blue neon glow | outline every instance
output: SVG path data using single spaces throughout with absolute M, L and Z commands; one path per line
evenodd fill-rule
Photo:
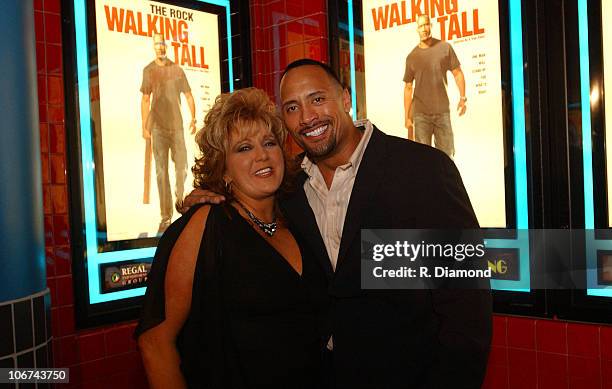
M 230 14 L 230 9 L 229 0 L 221 1 L 219 2 L 224 4 L 218 4 L 225 7 L 226 14 L 227 36 L 228 63 L 228 72 L 229 88 L 229 92 L 233 92 L 234 90 L 233 60 L 232 47 L 231 21 Z
M 88 280 L 98 280 L 98 267 L 96 263 L 96 258 L 97 251 L 95 222 L 96 218 L 94 180 L 94 165 L 91 134 L 91 125 L 89 86 L 89 71 L 87 39 L 87 20 L 85 0 L 75 0 L 74 8 L 75 14 L 76 45 L 77 57 L 77 76 L 79 103 L 79 117 L 81 133 L 81 147 L 85 220 L 85 238 L 88 267 Z M 92 301 L 91 296 L 99 296 L 99 282 L 88 282 L 90 299 Z
M 528 218 L 527 173 L 526 154 L 524 96 L 523 53 L 522 22 L 521 0 L 512 0 L 509 3 L 510 25 L 511 80 L 512 82 L 514 138 L 514 160 L 515 166 L 517 227 L 517 229 L 529 229 Z
M 89 297 L 90 304 L 94 304 L 143 295 L 146 288 L 140 288 L 111 293 L 101 294 L 99 279 L 99 264 L 128 260 L 139 260 L 152 258 L 156 248 L 148 248 L 99 253 L 97 252 L 96 224 L 95 189 L 93 149 L 91 131 L 91 120 L 89 86 L 89 63 L 87 39 L 87 21 L 86 0 L 74 0 L 74 7 L 76 42 L 77 81 L 78 87 L 80 133 L 81 137 L 81 155 L 85 228 L 85 239 L 87 266 Z M 227 26 L 228 69 L 229 87 L 230 92 L 234 90 L 234 80 L 233 75 L 230 6 L 229 0 L 199 0 L 199 1 L 224 7 Z
M 355 59 L 354 36 L 355 34 L 354 29 L 354 25 L 353 4 L 352 0 L 348 0 L 348 5 L 349 43 L 350 62 L 351 92 L 351 96 L 352 112 L 353 120 L 357 120 L 356 86 L 355 65 Z
M 578 0 L 579 45 L 580 67 L 581 103 L 582 125 L 582 142 L 584 174 L 585 228 L 586 229 L 594 229 L 594 212 L 593 189 L 592 150 L 591 128 L 590 95 L 590 72 L 588 40 L 588 29 L 587 0 Z

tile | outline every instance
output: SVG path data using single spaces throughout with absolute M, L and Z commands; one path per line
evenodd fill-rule
M 601 389 L 601 379 L 596 377 L 590 377 L 586 378 L 578 377 L 568 377 L 569 383 L 569 389 Z
M 63 123 L 64 121 L 64 106 L 62 105 L 48 105 L 47 108 L 47 118 L 50 123 Z
M 536 352 L 532 350 L 514 349 L 509 349 L 509 388 L 537 388 L 537 363 Z
M 599 327 L 592 325 L 588 325 L 572 323 L 569 323 L 567 328 L 568 346 L 568 351 L 569 355 L 591 358 L 599 358 L 600 353 L 599 348 Z
M 548 353 L 538 353 L 537 356 L 538 360 L 537 364 L 538 380 L 538 388 L 567 388 L 569 384 L 568 379 L 568 367 L 567 356 L 558 354 Z
M 304 19 L 294 19 L 286 24 L 287 34 L 287 40 L 288 38 L 287 44 L 292 45 L 293 43 L 302 42 L 304 39 Z
M 66 141 L 65 126 L 62 124 L 57 124 L 53 123 L 49 125 L 49 149 L 51 153 L 65 153 L 66 149 Z
M 60 45 L 46 43 L 46 69 L 48 74 L 62 74 L 62 49 Z
M 108 369 L 104 359 L 99 359 L 92 361 L 86 362 L 79 365 L 82 382 L 91 381 L 98 379 L 104 379 L 109 375 L 110 371 Z
M 321 53 L 320 59 L 319 60 L 324 63 L 328 63 L 329 65 L 329 42 L 327 38 L 320 38 L 320 47 L 322 48 Z
M 601 365 L 602 369 L 601 368 L 602 376 L 602 384 L 607 385 L 612 388 L 612 361 L 601 361 Z
M 51 184 L 57 184 L 52 186 L 56 187 L 65 188 L 66 180 L 66 175 L 65 158 L 63 154 L 50 154 L 50 162 Z M 62 200 L 66 201 L 66 195 L 64 194 Z M 65 203 L 63 209 L 67 209 L 67 205 Z M 51 194 L 55 195 L 55 191 Z M 64 210 L 62 213 L 67 212 Z
M 37 89 L 38 103 L 43 105 L 47 104 L 47 86 L 46 79 L 45 75 L 41 74 L 40 73 L 37 77 Z M 48 147 L 48 138 L 44 141 Z M 41 148 L 41 151 L 49 151 L 47 150 L 42 150 Z M 48 137 L 48 132 L 48 130 L 46 133 Z M 40 122 L 39 120 L 39 124 L 41 124 Z
M 56 282 L 57 278 L 55 277 L 47 277 L 47 287 L 49 288 L 50 292 L 50 297 L 54 308 L 57 306 L 57 289 Z
M 262 27 L 263 21 L 263 13 L 261 5 L 257 4 L 251 4 L 250 11 L 250 17 L 251 29 L 255 28 L 259 28 Z
M 57 332 L 58 336 L 63 336 L 75 333 L 74 310 L 74 306 L 66 306 L 64 307 L 58 307 L 57 310 L 59 318 L 59 327 Z
M 79 350 L 80 361 L 86 362 L 100 359 L 106 357 L 106 352 L 104 332 L 100 331 L 96 333 L 84 336 L 79 336 L 77 341 Z
M 508 346 L 510 347 L 535 350 L 535 320 L 531 319 L 510 317 L 508 319 Z
M 538 351 L 562 354 L 567 354 L 567 323 L 565 322 L 550 320 L 536 320 L 536 347 Z
M 0 368 L 14 368 L 15 366 L 15 361 L 13 357 L 9 357 L 9 358 L 0 359 Z
M 47 341 L 45 327 L 45 310 L 44 297 L 40 295 L 32 300 L 33 317 L 34 329 L 34 345 L 37 346 L 42 344 Z
M 295 45 L 289 46 L 285 48 L 285 58 L 286 64 L 281 67 L 286 68 L 287 65 L 296 60 L 304 58 L 305 46 L 304 42 L 299 42 L 301 43 Z
M 61 28 L 61 19 L 59 14 L 45 13 L 44 16 L 44 28 L 45 34 L 44 38 L 47 43 L 60 44 L 62 43 Z
M 314 39 L 305 42 L 305 57 L 316 60 L 321 61 L 323 57 L 322 52 L 327 50 L 327 48 L 322 46 L 323 41 L 320 39 Z
M 34 353 L 35 352 L 31 351 L 26 353 L 17 356 L 17 367 L 22 368 L 34 368 Z M 20 389 L 24 386 L 20 384 Z
M 48 184 L 50 184 L 51 180 L 50 177 L 49 154 L 47 153 L 41 153 L 41 173 L 42 183 L 43 185 Z
M 44 295 L 45 307 L 46 332 L 46 337 L 49 339 L 53 338 L 52 337 L 51 322 L 51 308 L 52 310 L 51 303 L 51 297 L 48 293 Z M 49 361 L 54 361 L 51 357 L 52 351 L 52 347 L 49 347 L 49 355 L 50 353 Z
M 265 27 L 270 26 L 276 25 L 283 22 L 287 22 L 287 17 L 285 13 L 284 0 L 277 0 L 270 2 L 262 8 L 263 14 L 263 22 Z
M 54 253 L 55 259 L 56 275 L 59 276 L 69 274 L 71 274 L 71 258 L 70 249 L 67 245 L 62 247 L 55 247 Z
M 49 131 L 48 124 L 46 123 L 39 123 L 40 139 L 40 144 L 41 152 L 44 153 L 48 153 L 49 151 Z
M 105 342 L 107 349 L 107 355 L 115 355 L 137 350 L 137 343 L 133 338 L 134 326 L 123 326 L 118 328 L 114 328 L 105 332 Z
M 32 347 L 33 345 L 32 311 L 31 306 L 31 302 L 29 299 L 13 304 L 13 313 L 15 329 L 15 345 L 16 353 Z
M 47 78 L 47 99 L 49 104 L 62 105 L 64 101 L 63 78 L 61 76 L 57 76 L 49 75 Z
M 56 245 L 69 245 L 70 241 L 69 240 L 69 230 L 68 215 L 54 215 L 53 217 L 54 241 Z
M 488 364 L 493 365 L 508 366 L 508 349 L 504 347 L 496 346 L 492 346 L 490 350 Z
M 14 336 L 13 331 L 13 326 L 12 311 L 11 304 L 7 304 L 0 307 L 0 359 L 6 356 L 14 353 L 14 344 L 13 340 Z
M 599 359 L 594 359 L 571 356 L 568 357 L 568 374 L 570 382 L 570 387 L 577 387 L 578 383 L 588 381 L 600 383 L 602 378 L 601 363 Z M 587 388 L 591 386 L 583 386 Z
M 56 290 L 57 298 L 55 306 L 59 306 L 70 305 L 74 304 L 74 298 L 73 283 L 72 276 L 69 275 L 67 276 L 58 277 L 55 279 L 56 283 Z
M 54 243 L 53 238 L 54 231 L 53 230 L 53 220 L 52 216 L 44 216 L 44 230 L 45 242 L 45 246 L 53 246 Z
M 601 325 L 600 330 L 600 343 L 601 358 L 608 361 L 612 360 L 612 326 Z
M 251 29 L 251 51 L 254 52 L 257 50 L 260 50 L 264 49 L 264 40 L 263 29 L 261 28 L 257 28 L 255 29 Z
M 285 11 L 286 15 L 290 18 L 298 18 L 303 16 L 304 14 L 304 5 L 305 1 L 293 0 L 285 0 Z
M 39 122 L 46 122 L 48 121 L 47 118 L 48 117 L 47 112 L 47 104 L 45 103 L 40 103 L 39 101 Z
M 35 359 L 36 367 L 39 368 L 45 368 L 50 367 L 50 365 L 48 361 L 48 353 L 47 346 L 45 346 L 38 348 L 35 352 Z
M 50 185 L 48 184 L 44 184 L 42 188 L 43 192 L 43 209 L 44 215 L 50 215 L 52 212 L 51 196 L 50 191 Z
M 44 0 L 44 12 L 60 13 L 61 9 L 60 0 Z
M 57 364 L 58 366 L 63 367 L 71 366 L 79 362 L 79 352 L 78 345 L 76 340 L 76 336 L 72 335 L 71 336 L 63 337 L 59 339 L 57 345 L 54 342 L 54 351 L 58 357 Z
M 327 14 L 326 0 L 309 0 L 303 2 L 304 10 L 303 14 L 306 15 L 310 15 L 316 13 L 323 13 Z
M 276 49 L 289 45 L 289 39 L 287 31 L 287 23 L 282 23 L 284 24 L 279 24 L 273 27 L 273 31 L 275 31 L 274 44 L 271 48 Z M 279 70 L 285 70 L 282 66 Z M 300 40 L 302 39 L 300 36 Z
M 45 44 L 41 42 L 37 42 L 35 46 L 36 46 L 36 58 L 37 74 L 41 75 L 42 74 L 46 74 L 46 63 Z
M 318 38 L 322 36 L 327 36 L 327 20 L 324 14 L 314 14 L 304 18 L 304 40 Z
M 493 317 L 493 328 L 492 341 L 492 345 L 497 346 L 507 346 L 507 317 L 503 316 L 495 315 Z
M 48 278 L 50 277 L 54 277 L 55 275 L 55 260 L 53 250 L 51 247 L 45 247 L 46 267 L 46 273 Z
M 125 372 L 131 370 L 142 369 L 142 362 L 140 354 L 137 352 L 130 352 L 107 357 L 105 361 L 107 365 L 107 369 L 115 373 Z

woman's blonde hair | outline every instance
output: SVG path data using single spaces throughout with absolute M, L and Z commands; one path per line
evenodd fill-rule
M 227 187 L 223 178 L 226 168 L 225 163 L 227 154 L 230 146 L 229 141 L 231 131 L 240 131 L 261 128 L 270 129 L 283 152 L 285 163 L 285 172 L 280 189 L 284 192 L 288 191 L 291 187 L 290 183 L 297 172 L 297 168 L 293 159 L 288 156 L 285 147 L 287 132 L 277 112 L 274 104 L 263 90 L 251 87 L 219 95 L 204 120 L 204 127 L 198 131 L 195 138 L 200 150 L 200 156 L 195 160 L 195 164 L 192 168 L 195 188 L 208 189 L 223 195 L 228 199 L 232 197 L 231 189 Z

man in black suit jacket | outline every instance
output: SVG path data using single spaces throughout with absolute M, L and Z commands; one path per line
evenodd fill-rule
M 316 61 L 305 59 L 292 62 L 285 71 L 280 86 L 283 119 L 293 138 L 304 149 L 310 163 L 308 168 L 317 170 L 327 189 L 331 189 L 338 170 L 345 170 L 348 164 L 356 162 L 356 176 L 341 183 L 353 188 L 335 188 L 345 199 L 335 204 L 346 211 L 338 247 L 326 247 L 325 241 L 335 242 L 326 235 L 337 233 L 320 227 L 305 189 L 311 177 L 301 172 L 297 191 L 281 203 L 284 214 L 307 241 L 327 274 L 332 302 L 329 325 L 332 366 L 330 381 L 333 389 L 466 388 L 480 388 L 484 377 L 491 337 L 491 298 L 489 289 L 391 290 L 362 290 L 360 284 L 360 230 L 369 228 L 402 229 L 474 229 L 479 227 L 458 171 L 452 161 L 443 153 L 433 148 L 410 141 L 386 135 L 373 126 L 366 131 L 367 137 L 361 145 L 365 129 L 354 126 L 350 114 L 350 97 L 329 66 Z M 206 191 L 196 190 L 186 200 L 186 204 L 197 202 L 219 202 L 222 198 Z M 358 159 L 354 157 L 359 148 L 362 153 Z M 327 210 L 317 210 L 319 218 Z
M 311 177 L 302 172 L 297 192 L 282 203 L 285 214 L 308 241 L 328 275 L 330 294 L 333 300 L 330 325 L 333 343 L 333 381 L 336 388 L 475 388 L 481 387 L 485 372 L 491 335 L 491 298 L 489 290 L 362 290 L 360 286 L 361 228 L 407 229 L 475 229 L 479 226 L 456 166 L 446 155 L 433 148 L 402 139 L 386 135 L 374 127 L 363 152 L 349 197 L 339 248 L 335 251 L 325 246 L 316 217 L 304 188 Z M 312 60 L 298 60 L 287 67 L 280 86 L 283 119 L 294 140 L 304 149 L 308 158 L 320 173 L 327 187 L 331 189 L 339 167 L 346 166 L 362 139 L 363 129 L 355 127 L 350 116 L 350 97 L 328 66 Z M 330 262 L 330 252 L 336 253 L 335 270 Z

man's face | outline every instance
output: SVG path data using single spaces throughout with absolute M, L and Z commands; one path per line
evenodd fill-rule
M 347 92 L 320 67 L 313 65 L 304 65 L 291 70 L 282 78 L 280 87 L 282 116 L 286 126 L 294 139 L 307 153 L 310 157 L 323 158 L 333 155 L 339 143 L 343 143 L 344 139 L 343 135 L 349 131 L 348 126 L 352 126 L 352 122 L 347 113 L 350 107 L 350 97 Z
M 163 35 L 159 34 L 155 34 L 153 38 L 154 40 L 154 48 L 156 56 L 157 59 L 161 59 L 162 60 L 166 58 L 166 44 Z
M 418 17 L 417 22 L 417 30 L 419 34 L 420 40 L 421 42 L 426 41 L 431 37 L 431 24 L 430 19 L 427 15 L 422 15 Z

